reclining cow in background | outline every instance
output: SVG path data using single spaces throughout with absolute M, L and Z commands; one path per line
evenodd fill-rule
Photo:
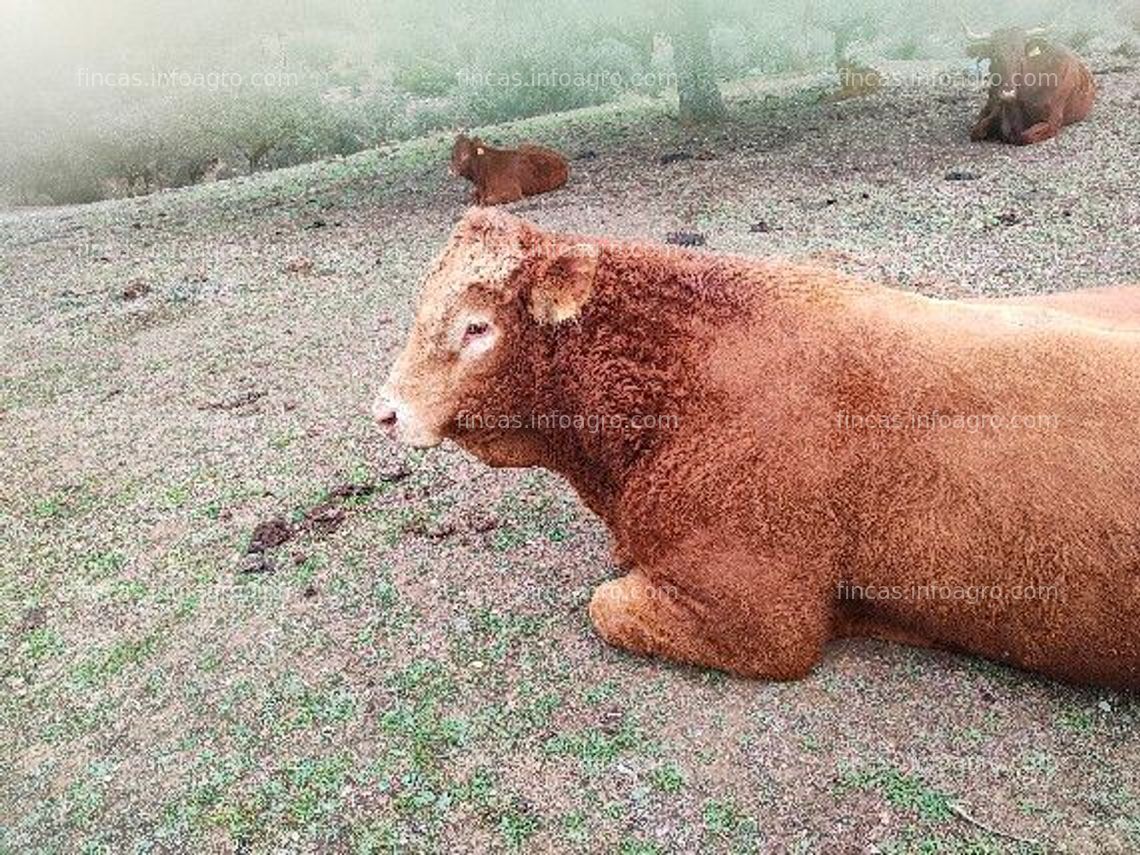
M 989 59 L 989 99 L 971 133 L 972 141 L 993 140 L 1022 145 L 1044 141 L 1055 136 L 1062 126 L 1081 121 L 1091 110 L 1096 90 L 1091 73 L 1078 56 L 1068 48 L 1047 40 L 1045 28 L 999 30 L 991 34 L 977 34 L 964 26 L 969 41 L 968 54 L 979 59 Z
M 517 149 L 500 149 L 491 147 L 477 137 L 472 138 L 460 133 L 454 142 L 450 170 L 453 175 L 465 177 L 475 184 L 473 200 L 476 205 L 493 205 L 516 201 L 524 197 L 551 191 L 563 186 L 568 180 L 569 168 L 567 160 L 554 149 L 525 143 Z

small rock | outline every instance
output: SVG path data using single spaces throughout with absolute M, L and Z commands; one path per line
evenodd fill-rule
M 575 160 L 595 160 L 598 156 L 597 152 L 591 149 L 587 149 L 579 153 L 575 156 Z
M 705 245 L 706 239 L 704 234 L 693 232 L 672 232 L 666 235 L 666 243 L 681 246 L 688 247 L 701 246 Z
M 150 285 L 143 280 L 137 279 L 129 283 L 122 292 L 121 296 L 124 301 L 131 301 L 142 298 L 150 293 L 151 289 Z
M 434 540 L 441 540 L 457 533 L 457 526 L 451 521 L 427 521 L 419 519 L 410 522 L 405 526 L 404 531 L 410 534 Z
M 308 585 L 302 592 L 302 596 L 307 599 L 315 598 L 318 594 L 316 587 L 312 585 Z
M 288 261 L 284 267 L 285 273 L 300 274 L 309 274 L 313 272 L 314 267 L 314 263 L 312 259 L 307 257 L 298 257 Z
M 199 410 L 232 411 L 243 411 L 242 414 L 252 414 L 260 409 L 257 403 L 269 393 L 264 390 L 251 389 L 224 399 L 203 404 L 199 406 Z
M 244 575 L 257 575 L 273 573 L 276 569 L 266 556 L 262 552 L 257 552 L 246 556 L 240 568 L 240 573 Z
M 412 470 L 406 466 L 403 462 L 394 462 L 387 465 L 376 473 L 376 476 L 379 481 L 387 483 L 395 483 L 403 480 L 412 474 Z
M 770 233 L 774 229 L 767 221 L 761 220 L 751 224 L 749 228 L 750 233 Z
M 327 536 L 337 531 L 346 520 L 346 513 L 340 505 L 334 501 L 326 501 L 310 509 L 305 515 L 305 525 L 321 536 Z
M 27 610 L 20 619 L 16 626 L 16 635 L 24 635 L 42 627 L 46 624 L 47 616 L 47 611 L 44 607 L 36 606 Z
M 1020 216 L 1015 212 L 1003 212 L 997 216 L 997 221 L 1003 225 L 1007 225 L 1008 226 L 1017 224 L 1020 220 Z
M 978 174 L 970 171 L 954 169 L 946 173 L 944 177 L 946 181 L 971 181 L 978 180 L 981 176 Z
M 353 483 L 349 482 L 334 486 L 329 492 L 328 497 L 331 499 L 339 499 L 365 497 L 373 494 L 376 490 L 376 485 L 372 483 Z
M 658 162 L 662 165 L 667 165 L 678 162 L 692 159 L 695 157 L 692 153 L 680 151 L 678 152 L 667 153 L 660 156 Z
M 500 524 L 498 518 L 491 514 L 479 514 L 473 516 L 468 523 L 471 530 L 477 533 L 485 533 L 496 529 Z

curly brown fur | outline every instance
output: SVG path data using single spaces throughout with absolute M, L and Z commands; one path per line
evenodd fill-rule
M 473 202 L 478 205 L 496 205 L 551 191 L 563 186 L 568 179 L 569 167 L 567 160 L 553 149 L 535 145 L 525 144 L 516 149 L 499 149 L 491 147 L 477 138 L 469 138 L 461 134 L 455 140 L 452 151 L 451 170 L 453 174 L 467 178 L 475 184 Z
M 503 213 L 479 209 L 462 220 L 425 284 L 415 323 L 375 407 L 377 417 L 410 444 L 429 447 L 448 437 L 493 465 L 542 466 L 563 474 L 610 529 L 628 574 L 599 586 L 590 604 L 590 617 L 605 640 L 629 649 L 757 677 L 788 679 L 807 674 L 833 638 L 862 635 L 966 651 L 1071 681 L 1140 689 L 1140 321 L 1140 288 L 1122 288 L 1054 297 L 957 303 L 938 301 L 789 264 L 548 233 Z M 1047 425 L 967 427 L 967 416 L 1049 416 Z M 964 420 L 942 428 L 851 421 L 931 414 Z M 548 413 L 615 417 L 601 429 L 535 420 Z M 1004 595 L 965 599 L 955 594 L 984 588 Z M 648 428 L 630 417 L 667 416 Z M 882 588 L 902 596 L 867 597 Z

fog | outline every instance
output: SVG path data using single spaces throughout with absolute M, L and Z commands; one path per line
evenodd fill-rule
M 673 49 L 677 34 L 693 26 L 685 10 L 696 8 L 712 49 L 713 76 L 720 81 L 825 71 L 838 60 L 948 60 L 964 57 L 959 14 L 974 28 L 1052 24 L 1057 34 L 1077 46 L 1127 56 L 1140 52 L 1140 3 L 1043 0 L 955 3 L 891 0 L 709 3 L 704 8 L 652 2 L 437 2 L 433 0 L 301 0 L 178 3 L 135 0 L 4 0 L 0 50 L 0 200 L 12 204 L 80 202 L 145 192 L 359 151 L 385 142 L 631 97 L 673 97 L 676 82 Z

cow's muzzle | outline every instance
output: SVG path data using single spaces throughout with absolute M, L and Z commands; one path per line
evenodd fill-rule
M 435 432 L 425 428 L 406 403 L 395 396 L 382 391 L 371 405 L 371 415 L 386 432 L 391 439 L 416 448 L 429 448 L 438 445 L 442 439 Z

